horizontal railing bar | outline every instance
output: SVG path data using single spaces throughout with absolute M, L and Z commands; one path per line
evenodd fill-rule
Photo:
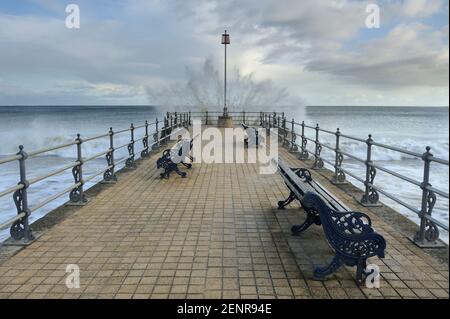
M 364 163 L 367 161 L 365 160 L 364 160 L 355 156 L 345 152 L 341 150 L 338 152 L 341 153 L 343 155 L 355 160 L 359 162 Z
M 424 155 L 422 154 L 410 151 L 396 147 L 387 145 L 385 144 L 374 142 L 372 142 L 372 145 L 375 146 L 387 149 L 401 153 L 415 157 L 418 157 L 420 158 Z
M 399 199 L 393 195 L 383 190 L 378 187 L 374 186 L 373 184 L 369 183 L 369 186 L 373 188 L 375 190 L 392 200 L 403 206 L 408 209 L 417 214 L 420 214 L 420 210 L 414 207 Z
M 322 157 L 320 157 L 322 161 L 332 166 L 333 167 L 336 165 L 332 162 Z
M 408 182 L 417 186 L 421 187 L 421 182 L 415 180 L 400 174 L 388 169 L 378 165 L 372 163 L 371 166 L 385 172 L 398 178 Z
M 449 161 L 444 159 L 439 158 L 432 156 L 434 157 L 430 157 L 430 161 L 449 166 Z
M 322 132 L 327 133 L 331 135 L 336 135 L 336 132 L 334 132 L 324 129 L 319 128 L 319 131 Z
M 342 171 L 346 174 L 350 176 L 360 182 L 364 184 L 365 182 L 365 181 L 351 172 L 341 166 L 340 169 Z
M 319 146 L 320 144 L 321 146 L 331 150 L 334 151 L 335 151 L 335 148 L 333 146 L 329 145 L 319 142 Z
M 113 167 L 113 165 L 111 165 L 102 170 L 98 172 L 93 175 L 89 176 L 89 177 L 84 179 L 84 183 L 86 183 L 92 180 L 102 174 L 105 173 L 105 172 Z
M 59 145 L 57 146 L 51 147 L 44 149 L 39 150 L 30 152 L 27 152 L 28 156 L 31 157 L 45 153 L 56 150 L 64 148 L 78 144 L 77 143 L 77 141 L 73 141 L 68 143 Z
M 357 141 L 362 143 L 366 143 L 367 141 L 363 139 L 347 135 L 343 134 L 340 134 L 341 137 Z
M 81 186 L 81 183 L 77 183 L 62 191 L 61 192 L 54 195 L 39 203 L 31 208 L 30 207 L 30 212 L 33 212 L 39 209 L 58 198 L 67 193 L 80 186 Z
M 123 158 L 123 159 L 116 162 L 115 161 L 115 166 L 117 166 L 122 163 L 126 161 L 128 158 L 126 157 L 127 158 Z
M 434 223 L 443 229 L 447 231 L 449 231 L 449 226 L 440 221 L 429 215 L 425 215 L 425 218 Z
M 124 129 L 117 131 L 115 131 L 114 134 L 119 134 L 127 132 L 131 130 L 131 128 L 126 128 L 128 129 Z
M 97 136 L 93 136 L 85 138 L 81 138 L 81 139 L 83 143 L 102 138 L 108 137 L 111 135 L 108 133 L 104 134 L 98 135 Z
M 449 194 L 441 190 L 435 188 L 431 186 L 424 187 L 426 188 L 426 189 L 439 195 L 448 199 L 449 198 Z
M 19 184 L 17 185 L 16 185 L 1 192 L 0 193 L 0 197 L 2 197 L 6 195 L 14 192 L 23 188 L 24 186 L 23 184 Z
M 4 230 L 7 229 L 7 228 L 18 220 L 26 216 L 27 215 L 23 212 L 6 221 L 1 224 L 0 225 L 0 230 Z
M 102 152 L 85 159 L 83 159 L 83 163 L 87 163 L 88 162 L 98 158 L 99 157 L 107 154 L 108 153 L 112 151 L 113 150 L 109 148 L 108 150 Z
M 0 164 L 4 164 L 10 162 L 17 161 L 15 160 L 20 160 L 22 157 L 22 155 L 16 155 L 12 156 L 9 156 L 4 158 L 0 158 Z
M 115 151 L 123 148 L 128 146 L 131 142 L 131 141 L 127 143 L 120 146 L 114 148 Z
M 79 162 L 77 160 L 76 162 L 61 168 L 57 170 L 47 174 L 43 176 L 37 177 L 29 180 L 29 184 L 31 185 L 39 182 L 50 177 L 57 175 L 65 171 L 78 165 L 79 165 Z

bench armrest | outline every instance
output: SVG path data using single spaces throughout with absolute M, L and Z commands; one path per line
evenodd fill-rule
M 333 221 L 332 225 L 333 225 L 336 230 L 342 233 L 349 235 L 356 235 L 373 232 L 371 219 L 368 215 L 361 212 L 355 212 L 351 211 L 347 212 L 338 212 L 330 209 L 330 216 Z
M 309 192 L 302 198 L 301 202 L 305 210 L 317 212 L 320 217 L 321 221 L 325 228 L 336 232 L 341 236 L 348 239 L 356 239 L 361 236 L 373 233 L 372 223 L 370 217 L 366 214 L 359 212 L 354 212 L 350 211 L 346 212 L 339 212 L 330 208 L 321 197 L 313 193 Z

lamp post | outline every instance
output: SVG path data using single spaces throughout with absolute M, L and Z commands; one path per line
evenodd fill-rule
M 233 127 L 233 121 L 231 117 L 229 116 L 227 104 L 227 47 L 230 43 L 230 37 L 226 30 L 225 31 L 222 35 L 222 39 L 221 43 L 223 44 L 225 48 L 224 63 L 224 103 L 223 114 L 218 116 L 218 127 L 227 128 Z
M 227 101 L 227 47 L 230 43 L 230 37 L 226 30 L 225 31 L 223 35 L 222 33 L 222 40 L 221 44 L 223 44 L 225 49 L 224 50 L 224 106 L 223 115 L 224 117 L 228 116 Z

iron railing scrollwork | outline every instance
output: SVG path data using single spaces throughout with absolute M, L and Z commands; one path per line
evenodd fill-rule
M 87 201 L 87 199 L 84 193 L 83 167 L 82 146 L 83 141 L 80 136 L 80 134 L 77 134 L 76 142 L 77 148 L 77 158 L 76 165 L 72 169 L 72 174 L 74 179 L 74 183 L 75 187 L 70 191 L 69 198 L 71 203 L 74 204 L 84 205 Z
M 135 160 L 135 150 L 134 146 L 135 144 L 134 135 L 134 131 L 135 129 L 133 123 L 132 123 L 130 127 L 131 140 L 127 147 L 128 152 L 129 156 L 127 160 L 126 161 L 126 167 L 129 168 L 134 168 L 136 167 Z
M 20 176 L 20 180 L 19 185 L 22 187 L 13 193 L 13 198 L 17 211 L 19 219 L 13 222 L 10 228 L 10 234 L 13 239 L 18 240 L 23 240 L 30 241 L 34 239 L 34 236 L 30 228 L 29 223 L 29 217 L 31 213 L 28 207 L 28 197 L 27 192 L 29 185 L 29 183 L 26 178 L 26 167 L 25 162 L 29 155 L 24 151 L 24 148 L 21 144 L 19 147 L 19 152 L 16 154 L 20 156 L 19 162 Z
M 336 136 L 335 147 L 335 156 L 334 175 L 332 181 L 335 184 L 342 184 L 346 182 L 346 177 L 345 173 L 342 169 L 342 165 L 344 158 L 344 157 L 340 150 L 340 138 L 341 134 L 339 128 L 337 128 L 335 135 Z
M 364 184 L 365 186 L 365 190 L 364 194 L 359 202 L 364 206 L 379 206 L 379 195 L 377 191 L 374 187 L 374 182 L 377 172 L 376 168 L 373 166 L 372 157 L 372 151 L 373 141 L 372 136 L 370 133 L 366 141 L 367 147 L 367 157 L 365 162 L 366 168 L 366 175 Z
M 319 133 L 320 127 L 319 129 L 319 124 L 316 124 L 316 129 L 315 127 L 316 134 L 315 141 L 315 145 L 314 160 L 313 169 L 321 169 L 324 167 L 324 163 L 321 157 L 322 147 L 322 145 L 319 140 Z

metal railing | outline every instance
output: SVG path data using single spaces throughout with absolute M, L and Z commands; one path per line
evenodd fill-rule
M 231 117 L 233 124 L 238 125 L 242 123 L 262 126 L 264 120 L 263 116 L 265 112 L 241 111 L 229 111 L 228 114 Z M 191 120 L 196 119 L 200 120 L 202 124 L 207 125 L 218 125 L 218 117 L 223 114 L 223 111 L 193 111 L 188 113 Z M 283 113 L 274 113 L 280 115 Z
M 293 120 L 287 121 L 284 114 L 268 113 L 262 113 L 263 122 L 262 126 L 266 128 L 269 134 L 271 128 L 277 128 L 280 142 L 292 152 L 298 153 L 298 159 L 305 160 L 313 157 L 312 169 L 324 169 L 325 163 L 333 167 L 334 173 L 331 182 L 335 184 L 346 184 L 347 175 L 362 183 L 364 187 L 364 193 L 359 202 L 365 206 L 380 206 L 379 193 L 418 215 L 420 219 L 419 231 L 411 238 L 419 247 L 440 247 L 438 226 L 448 232 L 449 226 L 431 216 L 438 196 L 449 199 L 449 193 L 433 187 L 430 178 L 430 168 L 432 163 L 448 166 L 450 161 L 433 156 L 430 146 L 426 148 L 423 154 L 376 142 L 370 135 L 365 139 L 342 134 L 340 130 L 332 131 L 320 128 L 319 124 L 312 126 L 306 125 L 304 121 L 300 123 Z M 423 160 L 423 179 L 419 181 L 379 165 L 372 158 L 374 146 Z M 421 190 L 421 206 L 418 208 L 390 193 L 380 186 L 375 185 L 375 178 L 378 170 L 417 187 Z M 347 139 L 366 145 L 366 157 L 362 158 L 341 150 L 341 139 Z M 345 157 L 365 165 L 365 176 L 361 177 L 343 167 Z M 320 141 L 321 134 L 327 134 L 335 137 L 334 147 Z M 334 161 L 327 160 L 321 155 L 324 148 L 334 152 Z M 314 131 L 314 137 L 307 136 L 306 130 Z M 308 150 L 308 143 L 313 143 L 314 151 Z M 299 145 L 297 141 L 297 136 L 301 140 Z
M 34 237 L 29 225 L 29 218 L 32 213 L 66 194 L 69 194 L 69 204 L 76 205 L 84 205 L 87 201 L 84 186 L 90 181 L 103 175 L 103 182 L 112 183 L 117 182 L 116 170 L 121 163 L 126 168 L 134 168 L 136 164 L 136 159 L 138 155 L 136 151 L 137 143 L 142 143 L 140 158 L 148 158 L 151 150 L 156 149 L 162 144 L 166 144 L 172 135 L 189 125 L 187 111 L 182 113 L 168 114 L 161 125 L 157 118 L 152 124 L 147 121 L 143 124 L 138 126 L 131 124 L 129 128 L 116 131 L 112 128 L 105 134 L 83 138 L 78 134 L 75 140 L 71 142 L 34 151 L 26 152 L 24 146 L 19 146 L 19 152 L 14 155 L 0 158 L 0 165 L 17 161 L 19 165 L 19 181 L 17 185 L 4 190 L 0 190 L 0 198 L 12 194 L 13 200 L 17 210 L 17 216 L 0 223 L 0 230 L 10 227 L 10 234 L 13 239 L 17 240 L 32 241 Z M 42 176 L 30 179 L 27 178 L 27 161 L 31 158 L 46 154 L 53 151 L 70 148 L 76 147 L 76 160 L 72 163 L 66 165 Z M 70 169 L 74 180 L 71 186 L 31 206 L 28 199 L 28 190 L 32 185 L 65 172 Z M 89 142 L 108 138 L 105 147 L 100 153 L 84 158 L 82 145 Z M 83 171 L 84 164 L 105 156 L 106 166 L 100 170 L 85 177 Z M 114 143 L 117 135 L 126 133 L 130 134 L 130 141 L 116 147 Z M 116 161 L 114 155 L 119 149 L 126 149 L 128 154 L 125 158 Z M 135 133 L 136 129 L 144 129 L 144 135 L 136 139 Z M 150 134 L 149 129 L 154 127 L 153 142 L 149 144 Z
M 370 134 L 367 139 L 342 134 L 339 129 L 332 131 L 321 128 L 319 124 L 312 126 L 292 120 L 288 122 L 284 112 L 229 112 L 234 124 L 255 124 L 265 128 L 267 135 L 271 134 L 273 128 L 277 128 L 278 137 L 282 145 L 297 155 L 300 160 L 313 159 L 312 169 L 323 169 L 326 163 L 333 168 L 333 176 L 331 182 L 335 184 L 345 184 L 348 175 L 364 185 L 364 193 L 359 202 L 365 206 L 380 206 L 379 193 L 418 215 L 420 219 L 419 229 L 413 239 L 416 244 L 422 247 L 439 247 L 439 227 L 447 231 L 449 226 L 431 216 L 438 196 L 449 199 L 449 193 L 431 186 L 430 171 L 431 164 L 449 166 L 449 161 L 435 157 L 431 152 L 431 148 L 427 147 L 424 153 L 418 153 L 374 141 Z M 103 174 L 103 182 L 114 182 L 118 179 L 115 174 L 117 166 L 123 163 L 126 168 L 135 168 L 136 152 L 136 143 L 142 142 L 141 158 L 149 157 L 150 148 L 166 143 L 174 128 L 189 127 L 196 119 L 206 125 L 216 125 L 221 111 L 205 111 L 201 112 L 168 112 L 162 123 L 158 121 L 137 126 L 132 125 L 126 129 L 115 131 L 111 128 L 108 133 L 92 137 L 82 139 L 80 135 L 72 142 L 32 152 L 25 152 L 24 146 L 20 146 L 17 154 L 0 159 L 0 164 L 19 161 L 19 183 L 15 186 L 0 191 L 0 197 L 12 194 L 17 210 L 17 216 L 0 224 L 0 230 L 11 225 L 10 231 L 12 238 L 30 240 L 33 236 L 28 224 L 28 218 L 31 213 L 69 192 L 70 204 L 82 205 L 86 203 L 83 185 Z M 28 158 L 61 149 L 75 146 L 77 150 L 76 161 L 43 176 L 27 180 L 26 163 Z M 379 165 L 372 158 L 373 146 L 421 159 L 423 163 L 423 178 L 419 181 Z M 29 208 L 27 191 L 31 185 L 63 172 L 72 169 L 74 182 L 72 186 Z M 374 183 L 378 170 L 417 187 L 421 190 L 421 206 L 418 208 L 390 193 Z M 108 148 L 96 155 L 84 159 L 81 146 L 85 143 L 102 138 L 109 138 Z M 341 149 L 341 139 L 348 139 L 366 146 L 366 156 L 362 158 Z M 83 177 L 83 164 L 103 156 L 106 160 L 106 168 L 87 177 Z M 360 163 L 365 167 L 365 176 L 360 176 L 343 167 L 345 158 Z M 130 134 L 130 142 L 116 147 L 114 136 L 126 133 Z M 128 150 L 128 156 L 116 162 L 114 155 L 116 151 L 123 148 Z M 334 137 L 334 146 L 320 140 L 324 134 Z M 321 154 L 325 148 L 333 153 L 334 160 L 325 159 Z M 136 139 L 134 130 L 144 128 L 145 132 L 143 137 Z M 149 144 L 149 127 L 154 127 L 154 142 Z M 313 150 L 308 149 L 309 144 L 313 144 Z

